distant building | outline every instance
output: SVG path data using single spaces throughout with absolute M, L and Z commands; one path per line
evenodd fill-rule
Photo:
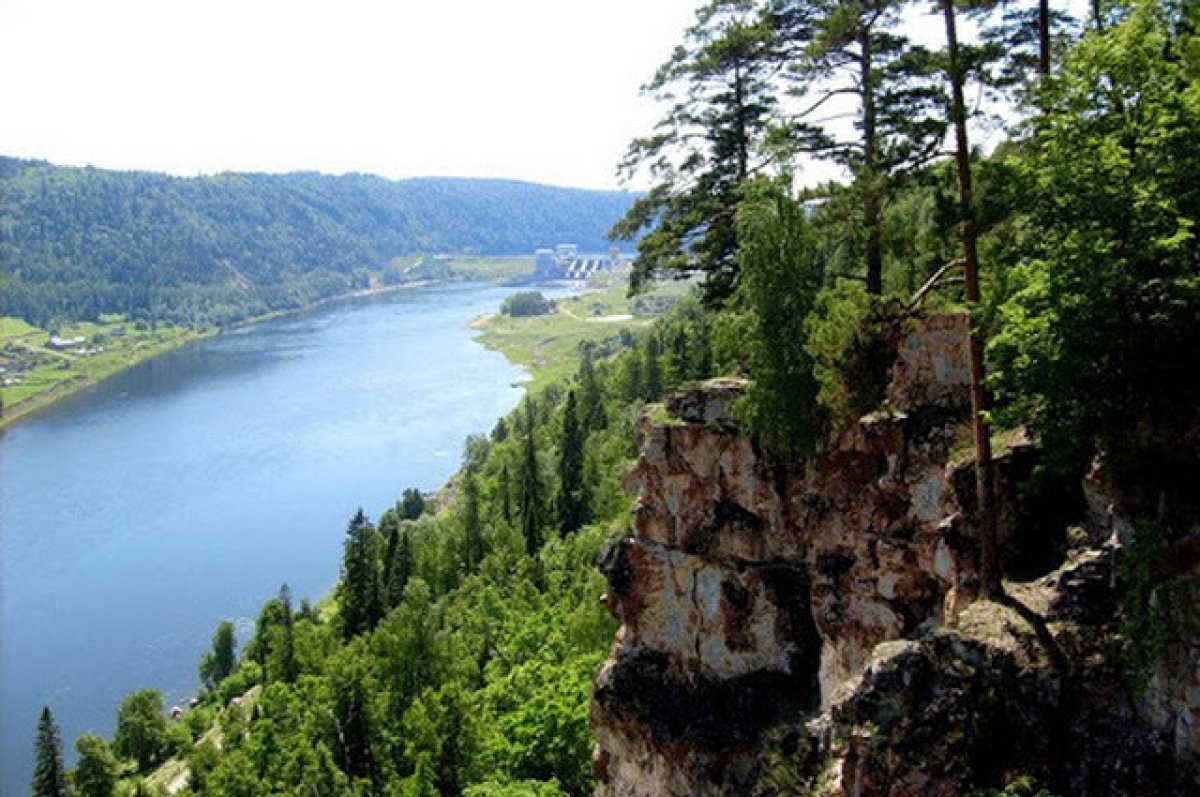
M 86 342 L 86 337 L 80 336 L 69 338 L 63 338 L 57 335 L 52 335 L 47 343 L 48 347 L 55 349 L 69 349 L 80 345 Z

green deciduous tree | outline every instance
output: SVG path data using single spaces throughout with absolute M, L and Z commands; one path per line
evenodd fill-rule
M 1195 235 L 1200 216 L 1200 87 L 1178 54 L 1170 17 L 1159 2 L 1135 2 L 1126 17 L 1100 34 L 1085 35 L 1047 87 L 1051 110 L 1036 122 L 1037 147 L 1023 162 L 1034 251 L 1016 273 L 1019 288 L 1003 307 L 1004 326 L 990 350 L 1000 367 L 994 381 L 1006 423 L 1031 422 L 1049 454 L 1061 465 L 1082 468 L 1099 446 L 1114 464 L 1133 464 L 1148 448 L 1164 455 L 1179 446 L 1200 402 L 1195 375 L 1196 352 L 1200 351 L 1200 246 Z
M 113 741 L 113 751 L 122 758 L 134 760 L 140 772 L 146 772 L 165 758 L 168 746 L 168 732 L 164 711 L 162 694 L 158 690 L 146 689 L 131 694 L 124 699 L 118 709 L 116 730 Z
M 76 740 L 75 745 L 78 756 L 78 763 L 73 775 L 74 788 L 79 797 L 113 797 L 119 775 L 120 765 L 103 738 L 93 734 L 83 734 Z
M 739 213 L 740 253 L 743 277 L 739 298 L 747 311 L 750 333 L 743 342 L 754 379 L 746 402 L 747 420 L 755 433 L 776 448 L 795 453 L 811 452 L 820 427 L 813 359 L 808 350 L 806 324 L 824 280 L 824 260 L 802 203 L 788 196 L 782 187 L 764 182 L 756 186 Z
M 43 707 L 38 723 L 35 741 L 35 757 L 32 790 L 33 797 L 66 797 L 68 790 L 67 776 L 63 765 L 60 734 L 49 707 Z

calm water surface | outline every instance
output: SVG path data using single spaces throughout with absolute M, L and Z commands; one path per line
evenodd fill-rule
M 132 690 L 152 685 L 163 690 L 169 707 L 197 690 L 196 666 L 220 619 L 235 618 L 244 629 L 285 581 L 295 597 L 319 598 L 335 584 L 346 522 L 360 504 L 375 518 L 409 486 L 434 490 L 457 468 L 465 435 L 485 431 L 519 400 L 521 371 L 473 341 L 466 320 L 494 309 L 509 290 L 472 285 L 406 291 L 342 304 L 225 334 L 148 362 L 7 431 L 0 438 L 0 794 L 28 794 L 34 732 L 40 705 L 49 704 L 60 724 L 66 750 L 85 730 L 110 735 L 119 699 Z

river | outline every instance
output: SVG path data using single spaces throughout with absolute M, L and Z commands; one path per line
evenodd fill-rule
M 285 581 L 295 597 L 321 598 L 336 583 L 345 524 L 360 504 L 374 518 L 410 487 L 433 490 L 457 469 L 465 436 L 485 431 L 520 400 L 523 372 L 473 340 L 465 322 L 495 308 L 510 289 L 458 285 L 417 289 L 358 299 L 219 335 L 142 364 L 6 430 L 0 438 L 0 794 L 28 794 L 37 713 L 47 703 L 61 726 L 64 748 L 73 761 L 73 740 L 85 730 L 110 735 L 122 696 L 147 685 L 162 689 L 169 708 L 198 689 L 197 664 L 220 620 L 231 617 L 244 629 Z

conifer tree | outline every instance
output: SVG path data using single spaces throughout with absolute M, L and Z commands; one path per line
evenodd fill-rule
M 684 42 L 642 90 L 669 105 L 653 135 L 632 142 L 621 170 L 630 177 L 646 166 L 657 181 L 648 193 L 637 200 L 610 233 L 611 237 L 630 240 L 644 230 L 650 230 L 637 242 L 638 254 L 630 279 L 631 291 L 639 290 L 659 272 L 704 273 L 703 293 L 706 301 L 717 306 L 732 294 L 737 280 L 735 216 L 746 180 L 761 167 L 760 145 L 776 102 L 769 82 L 774 65 L 769 55 L 772 40 L 753 3 L 745 0 L 711 0 L 697 11 L 696 22 L 686 33 Z
M 967 126 L 967 114 L 964 92 L 967 70 L 957 35 L 957 24 L 954 0 L 940 0 L 944 19 L 947 45 L 946 68 L 951 94 L 950 116 L 955 134 L 955 159 L 959 193 L 959 217 L 963 252 L 964 292 L 971 314 L 968 336 L 971 412 L 975 454 L 976 514 L 980 544 L 980 597 L 995 598 L 1001 592 L 1001 578 L 994 506 L 994 491 L 989 423 L 987 419 L 990 405 L 985 389 L 984 340 L 978 316 L 980 297 L 978 238 L 971 158 Z
M 464 537 L 464 545 L 463 560 L 468 572 L 474 572 L 484 557 L 484 544 L 482 522 L 480 514 L 480 506 L 478 480 L 473 468 L 467 468 L 464 473 L 462 489 L 463 497 L 461 509 L 461 519 Z
M 39 719 L 35 744 L 35 762 L 32 786 L 33 797 L 67 797 L 67 781 L 63 763 L 59 731 L 49 708 L 44 706 Z
M 385 582 L 387 603 L 388 607 L 394 607 L 400 604 L 409 581 L 412 576 L 414 568 L 414 556 L 411 535 L 411 528 L 407 523 L 399 527 L 396 532 L 396 542 L 388 562 Z
M 227 620 L 219 624 L 212 641 L 212 649 L 203 656 L 200 665 L 200 678 L 209 689 L 214 689 L 232 673 L 236 656 L 236 642 L 235 629 L 233 623 Z
M 878 296 L 883 290 L 883 215 L 898 179 L 937 156 L 946 129 L 931 54 L 896 30 L 904 4 L 898 0 L 784 0 L 771 10 L 771 20 L 785 51 L 796 52 L 792 75 L 803 102 L 794 131 L 798 149 L 831 160 L 847 169 L 853 176 L 854 207 L 861 213 L 862 246 L 867 292 Z M 845 132 L 833 113 L 832 125 L 813 118 L 843 96 L 855 102 L 853 134 Z
M 656 401 L 662 398 L 663 388 L 660 346 L 657 331 L 652 328 L 647 332 L 645 347 L 645 379 L 644 398 L 648 401 Z
M 348 640 L 373 628 L 383 614 L 378 534 L 360 508 L 349 523 L 344 548 L 342 579 L 340 587 L 342 627 L 344 638 Z
M 577 405 L 574 391 L 569 391 L 564 409 L 559 462 L 560 491 L 559 498 L 559 524 L 561 532 L 565 534 L 578 530 L 588 519 L 587 503 L 583 483 L 583 445 L 582 432 L 577 415 Z
M 415 520 L 425 512 L 425 499 L 419 489 L 415 488 L 409 488 L 404 490 L 399 508 L 401 519 Z
M 526 421 L 523 440 L 523 452 L 520 485 L 520 510 L 523 535 L 527 554 L 532 557 L 536 555 L 542 544 L 541 522 L 542 518 L 542 487 L 539 473 L 535 437 L 534 409 L 531 401 L 526 400 Z
M 505 522 L 511 524 L 513 520 L 513 491 L 509 469 L 507 460 L 502 463 L 499 475 L 498 485 L 499 499 L 499 504 L 501 516 Z
M 584 436 L 591 432 L 605 428 L 607 424 L 602 395 L 595 374 L 592 349 L 588 347 L 584 351 L 578 375 L 579 391 L 579 417 Z
M 267 671 L 273 680 L 289 683 L 293 682 L 298 674 L 295 653 L 294 615 L 292 608 L 290 589 L 286 583 L 280 586 L 278 598 L 282 610 L 279 624 L 274 631 Z

